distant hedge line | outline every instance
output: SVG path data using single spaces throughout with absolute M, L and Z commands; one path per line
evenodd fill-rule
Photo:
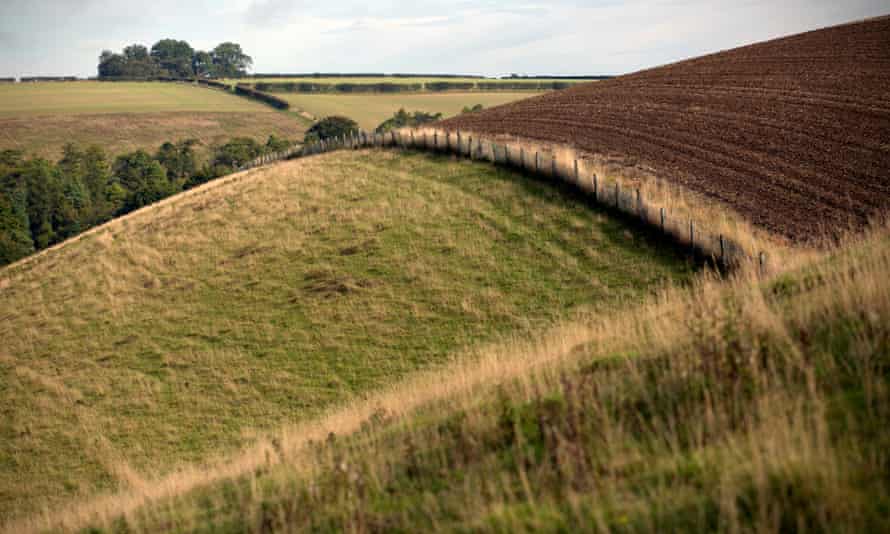
M 425 90 L 434 92 L 453 91 L 470 91 L 476 89 L 487 91 L 508 90 L 553 90 L 564 89 L 575 84 L 568 82 L 459 82 L 439 81 L 441 82 L 415 83 L 342 83 L 338 84 L 305 82 L 260 82 L 255 84 L 256 90 L 267 92 L 290 93 L 386 93 L 417 92 Z
M 75 76 L 64 76 L 60 77 L 42 76 L 38 76 L 34 77 L 21 77 L 20 80 L 22 82 L 40 82 L 63 81 L 78 81 L 78 78 Z
M 198 84 L 206 86 L 220 89 L 225 90 L 230 90 L 230 86 L 228 84 L 212 80 L 204 79 L 197 79 Z
M 388 83 L 381 83 L 363 84 L 349 83 L 333 84 L 306 82 L 260 82 L 255 85 L 257 90 L 262 91 L 294 93 L 386 93 L 415 92 L 423 90 L 423 84 L 417 83 L 404 84 Z
M 116 82 L 150 82 L 154 81 L 169 82 L 190 82 L 194 80 L 173 77 L 165 76 L 140 77 L 122 76 L 110 77 L 106 76 L 104 77 L 90 78 L 89 81 Z
M 477 86 L 481 90 L 489 91 L 496 90 L 559 90 L 569 88 L 576 83 L 559 81 L 551 82 L 502 82 L 478 82 Z
M 427 90 L 436 92 L 454 90 L 472 90 L 476 84 L 475 82 L 431 82 L 425 84 Z
M 615 76 L 605 75 L 597 75 L 575 76 L 544 75 L 540 76 L 521 76 L 506 78 L 501 78 L 507 80 L 542 80 L 540 79 L 549 80 L 605 80 L 613 78 Z
M 278 109 L 285 110 L 289 109 L 290 105 L 287 101 L 266 93 L 261 92 L 252 88 L 251 86 L 243 84 L 238 84 L 234 90 L 236 94 L 263 102 L 272 106 Z
M 244 77 L 249 79 L 274 78 L 457 78 L 480 79 L 485 77 L 476 75 L 446 74 L 426 74 L 404 73 L 384 74 L 386 73 L 257 73 Z
M 0 83 L 13 83 L 17 80 L 14 78 L 0 78 Z

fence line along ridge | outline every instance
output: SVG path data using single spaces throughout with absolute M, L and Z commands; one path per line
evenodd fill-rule
M 456 155 L 476 161 L 488 161 L 496 165 L 515 167 L 538 176 L 566 181 L 590 193 L 594 202 L 634 217 L 689 249 L 694 253 L 711 259 L 723 268 L 733 269 L 754 263 L 761 274 L 767 271 L 767 255 L 761 251 L 746 250 L 740 243 L 722 234 L 709 232 L 700 222 L 671 216 L 666 209 L 649 202 L 638 188 L 627 190 L 617 181 L 609 185 L 594 173 L 583 175 L 578 159 L 563 162 L 555 152 L 549 155 L 549 164 L 545 163 L 546 154 L 539 151 L 530 154 L 518 143 L 496 142 L 475 134 L 464 134 L 460 132 L 401 129 L 384 133 L 355 131 L 350 134 L 293 147 L 287 150 L 262 156 L 243 165 L 239 170 L 244 170 L 277 161 L 341 150 L 365 148 L 395 148 L 425 150 Z

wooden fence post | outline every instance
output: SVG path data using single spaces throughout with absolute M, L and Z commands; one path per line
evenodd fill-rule
M 471 135 L 469 138 L 468 136 L 468 155 L 470 160 L 474 160 L 473 147 L 473 139 Z
M 761 251 L 758 255 L 759 271 L 761 276 L 765 276 L 766 264 L 766 257 L 765 253 Z
M 620 185 L 616 180 L 615 187 L 615 207 L 619 209 L 620 211 Z
M 643 209 L 641 196 L 641 192 L 639 188 L 637 188 L 636 191 L 636 195 L 637 209 L 638 215 L 642 220 L 643 216 Z
M 596 173 L 593 173 L 592 179 L 593 185 L 593 189 L 594 201 L 598 203 L 598 178 Z
M 556 154 L 554 153 L 551 158 L 551 174 L 554 179 L 558 178 L 558 167 Z
M 659 208 L 660 214 L 660 223 L 661 231 L 663 234 L 665 230 L 666 212 L 666 211 L 664 207 Z
M 539 172 L 539 152 L 536 151 L 535 154 L 535 164 L 534 168 L 535 174 L 538 174 Z
M 726 265 L 726 249 L 724 237 L 721 233 L 719 236 L 720 252 L 720 256 L 721 262 L 725 268 Z
M 484 159 L 484 154 L 483 150 L 482 139 L 478 137 L 477 142 L 478 143 L 477 150 L 479 158 L 480 159 Z

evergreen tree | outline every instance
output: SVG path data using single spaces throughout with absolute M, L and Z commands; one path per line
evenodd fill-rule
M 30 254 L 34 251 L 34 244 L 31 236 L 27 205 L 27 186 L 21 172 L 22 159 L 20 152 L 7 150 L 0 153 L 0 265 L 10 263 Z
M 27 189 L 27 209 L 31 236 L 37 249 L 45 248 L 56 241 L 56 234 L 52 223 L 59 203 L 59 195 L 57 176 L 51 163 L 41 158 L 36 158 L 23 163 L 22 172 Z

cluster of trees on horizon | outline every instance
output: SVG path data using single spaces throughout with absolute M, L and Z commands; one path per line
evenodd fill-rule
M 209 52 L 195 49 L 185 41 L 170 39 L 162 39 L 149 48 L 140 44 L 133 44 L 124 48 L 121 53 L 114 53 L 109 50 L 103 50 L 99 58 L 98 75 L 100 79 L 142 79 L 160 77 L 185 78 L 236 78 L 245 76 L 253 63 L 253 59 L 244 52 L 239 44 L 231 42 L 221 43 Z
M 264 154 L 281 151 L 291 146 L 291 142 L 272 135 L 264 145 L 251 138 L 235 138 L 220 146 L 213 147 L 209 161 L 200 166 L 195 149 L 198 142 L 192 139 L 165 143 L 152 155 L 142 149 L 121 155 L 112 161 L 100 146 L 83 149 L 73 144 L 65 145 L 61 159 L 55 164 L 41 157 L 26 158 L 19 150 L 0 150 L 0 265 L 4 265 L 78 234 L 92 227 L 187 189 L 232 172 L 241 165 Z

